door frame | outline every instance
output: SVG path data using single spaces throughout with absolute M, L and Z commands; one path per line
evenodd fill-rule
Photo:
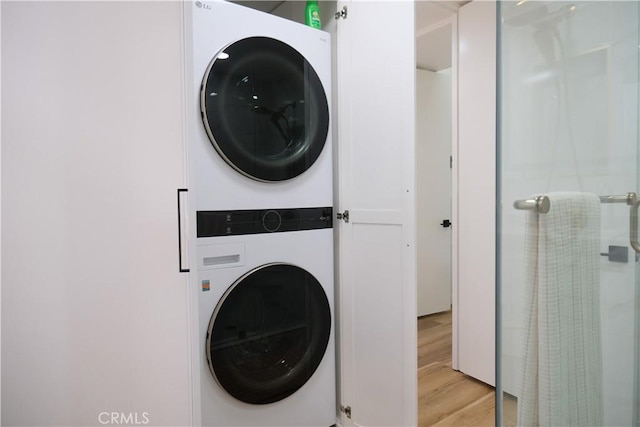
M 452 222 L 451 249 L 451 280 L 452 322 L 452 368 L 458 370 L 458 267 L 458 204 L 458 52 L 459 48 L 458 41 L 458 11 L 456 10 L 455 14 L 450 18 L 451 22 L 452 40 L 451 46 L 452 52 L 451 79 L 452 100 L 451 105 L 451 127 L 452 125 L 451 152 L 452 159 L 451 166 L 451 173 L 452 177 L 451 186 L 451 198 L 452 202 L 451 211 Z
M 451 231 L 451 295 L 452 317 L 452 369 L 458 370 L 458 254 L 458 165 L 457 161 L 458 157 L 458 42 L 458 11 L 444 5 L 439 2 L 434 2 L 435 5 L 451 11 L 452 15 L 433 24 L 416 31 L 416 40 L 422 36 L 446 26 L 450 25 L 451 29 L 451 154 L 452 158 L 451 169 L 451 220 L 452 224 Z

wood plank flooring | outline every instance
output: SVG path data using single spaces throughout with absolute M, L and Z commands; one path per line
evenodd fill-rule
M 420 317 L 418 323 L 418 422 L 420 427 L 436 426 L 441 427 L 447 426 L 456 427 L 468 426 L 479 427 L 494 426 L 495 408 L 495 395 L 494 388 L 452 369 L 451 364 L 452 357 L 451 346 L 451 311 Z M 515 425 L 515 401 L 511 399 L 505 402 L 505 425 Z

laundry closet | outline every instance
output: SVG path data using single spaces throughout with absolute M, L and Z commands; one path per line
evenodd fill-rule
M 187 4 L 180 2 L 135 2 L 3 3 L 0 7 L 2 23 L 2 395 L 2 424 L 65 425 L 123 424 L 176 425 L 213 424 L 216 411 L 251 422 L 270 419 L 271 425 L 280 425 L 288 414 L 307 416 L 304 405 L 331 388 L 337 393 L 329 418 L 345 425 L 413 425 L 416 417 L 416 329 L 419 238 L 415 230 L 422 219 L 417 208 L 416 164 L 415 11 L 413 2 L 318 2 L 327 33 L 317 32 L 316 42 L 330 44 L 331 67 L 314 59 L 320 49 L 305 52 L 320 81 L 332 81 L 324 89 L 330 116 L 325 145 L 308 171 L 292 172 L 308 185 L 301 206 L 293 191 L 273 206 L 267 203 L 269 174 L 252 177 L 255 191 L 240 200 L 227 193 L 229 205 L 206 205 L 199 179 L 234 185 L 230 178 L 257 173 L 243 169 L 223 147 L 202 106 L 220 94 L 194 73 L 196 63 L 210 73 L 225 60 L 218 56 L 186 61 L 198 36 L 210 36 L 225 24 L 240 37 L 262 37 L 243 25 L 240 15 L 210 27 L 198 24 L 196 17 L 218 6 L 216 1 Z M 325 295 L 315 311 L 323 356 L 288 404 L 248 416 L 240 401 L 203 410 L 204 398 L 220 402 L 218 391 L 206 390 L 236 374 L 210 372 L 214 350 L 207 341 L 216 328 L 211 318 L 223 311 L 205 298 L 231 298 L 238 283 L 254 274 L 270 275 L 272 266 L 302 278 L 309 286 L 308 293 L 290 295 L 291 307 L 313 295 Z M 453 281 L 478 280 L 478 270 L 462 267 L 465 259 L 484 266 L 491 246 L 465 243 L 464 229 L 478 230 L 480 214 L 493 206 L 484 189 L 477 191 L 478 171 L 474 161 L 491 153 L 491 147 L 478 142 L 479 131 L 460 128 L 458 138 L 473 133 L 475 152 L 465 158 L 460 143 L 452 161 L 454 174 L 466 164 L 469 176 L 453 175 L 459 189 L 451 219 L 460 249 Z M 283 135 L 297 131 L 280 111 L 250 103 L 262 94 L 248 91 L 245 106 L 258 107 Z M 460 76 L 458 102 L 478 96 L 461 88 L 477 84 L 476 58 L 466 57 L 474 78 Z M 272 14 L 302 17 L 303 2 L 282 2 Z M 486 18 L 470 10 L 468 42 L 472 43 Z M 221 173 L 199 176 L 194 163 L 203 159 L 219 164 Z M 481 106 L 459 111 L 458 117 L 488 115 L 482 124 L 491 127 L 491 111 Z M 278 245 L 264 245 L 273 228 L 315 226 L 282 233 Z M 259 31 L 290 37 L 296 29 L 270 23 Z M 246 237 L 227 233 L 257 224 L 268 231 Z M 194 160 L 193 141 L 198 138 L 209 151 Z M 313 172 L 333 163 L 335 174 L 321 179 Z M 233 59 L 238 52 L 230 39 L 222 52 Z M 311 29 L 305 28 L 290 44 L 301 45 Z M 493 295 L 478 288 L 479 301 L 493 300 Z M 481 199 L 486 204 L 477 208 L 465 194 Z M 274 405 L 274 396 L 261 396 L 261 404 Z M 320 95 L 304 92 L 305 100 L 318 101 Z M 322 235 L 311 244 L 299 236 Z M 300 115 L 323 105 L 300 107 Z M 326 310 L 334 314 L 328 330 L 326 324 Z M 234 269 L 242 274 L 213 274 Z M 269 256 L 286 256 L 284 263 Z M 328 274 L 335 260 L 336 275 Z

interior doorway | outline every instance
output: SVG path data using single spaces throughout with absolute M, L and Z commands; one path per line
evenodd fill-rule
M 486 411 L 486 407 L 493 404 L 491 388 L 456 371 L 455 308 L 453 297 L 455 288 L 454 241 L 456 222 L 453 217 L 455 179 L 454 160 L 457 137 L 456 91 L 457 85 L 457 10 L 462 2 L 416 2 L 416 130 L 415 145 L 417 194 L 416 199 L 417 286 L 418 342 L 417 356 L 418 368 L 418 426 L 468 424 L 467 416 L 475 418 L 481 413 L 483 422 L 494 416 Z M 471 404 L 472 410 L 466 409 Z
M 416 204 L 417 213 L 418 307 L 418 317 L 451 310 L 452 280 L 452 223 L 451 219 L 452 187 L 452 143 L 453 139 L 451 39 L 452 23 L 448 22 L 443 25 L 419 37 L 417 46 L 419 54 L 416 75 L 416 177 L 418 190 Z
M 462 2 L 416 2 L 416 137 L 415 142 L 417 193 L 416 208 L 417 258 L 418 262 L 417 307 L 419 317 L 452 310 L 454 304 L 455 276 L 455 223 L 454 218 L 455 164 L 454 160 L 457 135 L 456 111 L 457 39 L 457 10 Z M 451 327 L 455 331 L 455 314 Z

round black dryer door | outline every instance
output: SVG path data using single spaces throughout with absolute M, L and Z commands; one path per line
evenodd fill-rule
M 319 157 L 326 141 L 329 127 L 329 111 L 325 92 L 317 73 L 303 56 L 296 50 L 283 42 L 268 37 L 251 37 L 233 43 L 224 49 L 211 62 L 204 76 L 201 93 L 201 108 L 204 126 L 212 144 L 225 161 L 240 173 L 259 181 L 281 181 L 290 179 L 304 173 Z
M 238 400 L 252 404 L 267 404 L 281 400 L 294 393 L 309 380 L 319 365 L 327 348 L 331 327 L 331 316 L 329 303 L 321 284 L 306 270 L 290 264 L 275 263 L 258 267 L 237 280 L 227 291 L 218 304 L 209 323 L 206 345 L 206 354 L 211 372 L 221 387 Z

